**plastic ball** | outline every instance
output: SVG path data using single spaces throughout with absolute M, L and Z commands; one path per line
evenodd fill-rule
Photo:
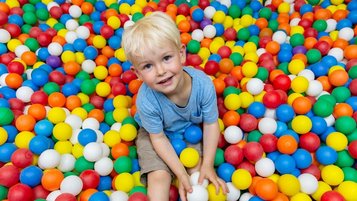
M 90 142 L 84 146 L 83 155 L 87 161 L 93 162 L 97 161 L 102 158 L 102 153 L 103 155 L 102 148 L 102 147 L 100 143 L 94 142 Z
M 187 200 L 190 201 L 203 200 L 201 201 L 205 200 L 208 200 L 208 193 L 205 187 L 204 187 L 200 185 L 193 185 L 192 187 L 192 191 L 191 193 L 187 193 Z
M 265 117 L 263 118 L 261 118 L 258 123 L 258 127 L 259 131 L 263 134 L 272 134 L 276 132 L 277 128 L 277 124 L 275 120 L 271 118 Z
M 60 187 L 61 192 L 68 193 L 69 193 L 76 196 L 77 195 L 82 191 L 83 187 L 83 183 L 79 176 L 72 175 L 65 177 L 62 181 Z
M 134 186 L 134 180 L 133 176 L 129 173 L 122 173 L 120 174 L 114 178 L 114 185 L 116 189 L 125 192 L 129 192 Z
M 16 167 L 20 168 L 24 168 L 32 164 L 34 157 L 32 152 L 25 148 L 23 148 L 15 151 L 11 156 L 11 161 Z
M 283 155 L 279 155 L 275 161 L 274 160 L 276 169 L 280 174 L 289 174 L 293 172 L 296 167 L 296 163 L 293 157 L 289 155 L 285 154 L 281 154 Z
M 255 164 L 255 170 L 257 173 L 259 175 L 263 177 L 268 177 L 274 174 L 275 170 L 275 165 L 273 161 L 271 159 L 267 158 L 260 158 Z
M 337 166 L 333 165 L 328 165 L 324 167 L 323 167 L 321 171 L 321 177 L 323 181 L 332 186 L 336 186 L 343 182 L 344 178 L 344 174 L 342 170 L 342 169 Z
M 91 129 L 87 128 L 86 129 L 82 129 L 78 134 L 78 142 L 83 146 L 84 146 L 92 142 L 96 142 L 97 140 L 97 135 L 95 131 Z
M 122 139 L 126 141 L 131 141 L 135 139 L 137 135 L 137 132 L 136 127 L 131 124 L 124 124 L 126 125 L 122 125 L 119 131 L 119 134 L 121 138 Z
M 227 142 L 231 144 L 235 144 L 242 140 L 243 136 L 243 133 L 241 129 L 237 126 L 230 126 L 226 128 L 224 132 L 224 137 Z
M 73 195 L 69 193 L 64 193 L 60 194 L 60 195 L 56 197 L 55 201 L 76 201 L 76 197 Z
M 190 175 L 190 181 L 191 185 L 196 185 L 200 185 L 204 187 L 207 187 L 209 183 L 207 179 L 204 179 L 202 183 L 203 184 L 199 184 L 198 181 L 200 173 L 200 172 L 197 171 L 195 172 Z
M 236 110 L 240 108 L 241 106 L 241 100 L 239 96 L 240 95 L 234 94 L 229 94 L 229 95 L 225 97 L 224 102 L 225 107 L 230 110 Z
M 32 190 L 29 186 L 24 184 L 19 183 L 9 188 L 8 195 L 8 199 L 11 200 L 20 200 L 27 201 L 34 200 L 34 195 Z
M 234 145 L 230 145 L 225 149 L 224 153 L 224 157 L 227 162 L 231 164 L 236 166 L 242 162 L 244 157 L 242 148 L 239 147 L 233 144 Z
M 342 201 L 346 199 L 338 192 L 336 191 L 328 191 L 324 193 L 323 193 L 321 197 L 321 201 Z
M 316 150 L 315 155 L 318 162 L 324 165 L 329 165 L 335 163 L 337 160 L 337 156 L 338 158 L 337 152 L 335 150 L 328 146 L 321 146 Z
M 195 167 L 198 163 L 199 159 L 199 155 L 197 150 L 193 148 L 188 147 L 183 150 L 182 151 L 179 158 L 180 158 L 180 160 L 183 164 L 185 167 L 190 168 Z
M 257 95 L 261 93 L 262 92 L 264 88 L 264 84 L 263 84 L 262 80 L 261 80 L 257 78 L 253 78 L 249 80 L 246 86 L 247 87 L 247 91 L 251 94 L 253 95 Z
M 200 127 L 195 125 L 192 125 L 187 128 L 186 129 L 184 133 L 184 137 L 186 141 L 192 144 L 196 144 L 202 140 L 202 131 Z
M 299 180 L 294 176 L 290 174 L 284 174 L 279 177 L 278 181 L 277 185 L 278 184 L 279 191 L 288 196 L 292 196 L 298 193 L 299 192 L 301 187 L 300 186 Z
M 16 167 L 12 165 L 7 165 L 0 168 L 0 177 L 1 175 L 0 183 L 2 186 L 9 187 L 13 186 L 19 182 L 20 172 L 20 170 Z
M 304 173 L 300 175 L 299 174 L 298 179 L 300 183 L 301 188 L 301 192 L 308 194 L 312 194 L 315 193 L 318 188 L 318 181 L 315 176 L 311 175 L 313 174 Z
M 252 181 L 252 177 L 250 173 L 247 170 L 243 169 L 239 169 L 235 170 L 232 176 L 232 182 L 235 187 L 240 190 L 244 190 L 248 188 L 251 185 Z
M 52 149 L 48 149 L 41 153 L 41 154 L 38 159 L 38 166 L 42 169 L 47 169 L 54 168 L 58 166 L 60 161 L 60 155 L 56 150 Z
M 343 181 L 337 188 L 337 192 L 338 192 L 347 200 L 353 200 L 357 198 L 357 193 L 354 191 L 352 190 L 355 189 L 357 187 L 356 183 L 351 181 Z
M 115 191 L 111 193 L 110 196 L 110 200 L 117 201 L 127 201 L 129 198 L 128 194 L 122 191 Z

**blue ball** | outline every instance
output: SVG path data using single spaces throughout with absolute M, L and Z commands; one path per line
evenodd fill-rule
M 280 51 L 277 56 L 277 57 L 280 62 L 281 63 L 286 62 L 290 62 L 293 56 L 293 54 L 291 52 L 287 51 Z
M 12 143 L 5 143 L 1 145 L 0 146 L 0 162 L 1 162 L 5 163 L 10 162 L 12 154 L 17 150 L 17 147 Z
M 36 86 L 41 87 L 45 85 L 47 82 L 48 84 L 49 78 L 49 73 L 46 71 L 42 69 L 38 68 L 36 69 L 34 69 L 31 74 L 32 81 Z
M 78 142 L 83 146 L 84 146 L 91 142 L 96 142 L 97 138 L 97 135 L 95 131 L 91 129 L 86 128 L 86 129 L 81 130 L 78 135 Z
M 218 54 L 211 54 L 208 59 L 210 61 L 214 61 L 218 62 L 222 59 L 220 55 Z
M 33 137 L 30 142 L 29 145 L 29 150 L 35 154 L 39 155 L 43 152 L 51 147 L 50 139 L 42 135 L 38 135 L 34 137 Z
M 6 99 L 2 98 L 0 98 L 0 107 L 3 107 L 10 108 L 10 104 Z
M 100 191 L 109 190 L 111 189 L 112 181 L 111 177 L 109 176 L 100 176 L 99 185 L 98 183 L 97 190 Z
M 140 171 L 140 166 L 138 160 L 139 159 L 133 158 L 131 159 L 132 163 L 132 167 L 131 174 L 136 173 L 134 172 Z
M 184 139 L 188 142 L 192 144 L 196 144 L 200 142 L 202 139 L 203 134 L 202 133 L 202 129 L 198 126 L 193 124 L 187 128 L 186 129 L 184 133 Z
M 315 153 L 316 159 L 320 164 L 325 165 L 329 165 L 335 163 L 337 161 L 338 155 L 336 151 L 332 148 L 328 146 L 322 146 L 318 148 Z
M 68 43 L 63 46 L 63 51 L 68 51 L 75 52 L 76 51 L 73 44 Z
M 100 12 L 97 10 L 95 11 L 90 14 L 90 18 L 94 21 L 96 21 L 100 20 L 101 12 Z
M 116 35 L 113 35 L 115 36 L 110 37 L 108 41 L 108 45 L 112 48 L 115 49 L 119 49 L 121 46 L 121 37 L 120 37 Z
M 24 23 L 24 22 L 21 16 L 17 14 L 11 14 L 13 15 L 9 15 L 8 18 L 8 24 L 15 24 L 21 27 Z
M 50 26 L 46 24 L 39 24 L 38 27 L 43 31 L 45 31 L 50 28 Z M 47 9 L 47 8 L 46 7 L 46 9 Z
M 82 52 L 85 48 L 86 46 L 87 48 L 87 43 L 84 39 L 80 38 L 78 38 L 74 40 L 73 45 L 74 49 L 77 51 L 78 51 Z
M 265 201 L 263 199 L 257 196 L 254 196 L 250 198 L 249 201 Z
M 329 69 L 328 65 L 327 65 L 323 62 L 316 62 L 318 63 L 312 64 L 310 68 L 312 72 L 313 72 L 316 77 L 318 77 L 322 76 L 327 75 Z
M 106 123 L 105 122 L 101 122 L 100 125 L 99 130 L 103 133 L 105 133 L 110 130 L 110 126 Z
M 21 171 L 20 176 L 20 182 L 27 185 L 31 187 L 34 187 L 40 184 L 41 183 L 41 179 L 43 174 L 42 170 L 39 167 L 35 166 L 28 166 Z
M 257 25 L 253 24 L 254 25 L 250 25 L 248 28 L 249 31 L 251 36 L 255 36 L 259 35 L 260 31 L 259 27 Z
M 102 11 L 106 10 L 107 8 L 107 6 L 106 6 L 104 1 L 97 1 L 94 6 L 95 6 L 95 8 L 96 10 L 101 12 Z
M 130 69 L 132 65 L 133 64 L 129 61 L 126 61 L 122 63 L 122 67 L 123 71 L 127 71 L 130 70 Z
M 196 22 L 201 22 L 204 18 L 204 13 L 202 9 L 200 8 L 195 9 L 192 13 L 192 15 L 191 15 L 193 20 Z
M 103 26 L 104 26 L 104 22 L 100 21 L 97 21 L 93 23 L 93 30 L 96 34 L 100 34 L 100 31 Z
M 302 169 L 308 168 L 312 163 L 312 157 L 310 153 L 307 150 L 299 148 L 292 155 L 295 160 L 297 168 Z
M 247 112 L 257 118 L 260 118 L 264 116 L 266 109 L 263 103 L 259 102 L 253 102 L 252 105 L 251 103 L 247 109 Z
M 34 129 L 34 131 L 36 135 L 40 135 L 48 137 L 52 134 L 52 131 L 54 126 L 49 120 L 45 119 L 39 121 L 35 124 Z
M 293 157 L 289 155 L 285 154 L 281 154 L 283 155 L 278 156 L 275 161 L 274 160 L 276 170 L 281 174 L 290 174 L 296 167 L 296 163 Z
M 337 22 L 336 28 L 339 32 L 342 28 L 348 27 L 352 27 L 352 22 L 348 19 L 341 19 L 341 20 Z
M 6 65 L 2 64 L 0 64 L 0 75 L 2 75 L 6 73 L 8 73 L 8 71 Z
M 283 104 L 279 106 L 276 110 L 276 115 L 278 120 L 282 122 L 288 122 L 292 120 L 294 118 L 295 114 L 294 110 L 290 105 L 286 104 Z
M 80 88 L 78 87 L 73 83 L 67 83 L 63 85 L 61 89 L 62 92 L 65 97 L 71 96 L 72 95 L 76 95 L 80 92 Z
M 231 182 L 231 179 L 232 175 L 236 169 L 232 164 L 228 163 L 222 163 L 222 164 L 218 166 L 217 171 L 217 175 L 226 182 Z
M 309 4 L 305 4 L 300 7 L 300 11 L 301 15 L 302 15 L 308 12 L 312 12 L 313 10 L 313 6 Z
M 357 96 L 352 96 L 348 98 L 345 102 L 351 106 L 353 110 L 353 111 L 357 111 Z
M 184 140 L 177 138 L 175 138 L 171 140 L 171 144 L 173 147 L 177 155 L 179 156 L 183 149 L 185 149 L 187 146 L 185 142 L 186 141 L 182 141 Z
M 4 54 L 8 52 L 8 50 L 5 44 L 1 43 L 0 44 L 0 55 Z
M 222 36 L 224 33 L 225 29 L 223 25 L 219 23 L 217 23 L 213 25 L 216 29 L 216 36 Z
M 259 1 L 255 0 L 253 0 L 252 2 L 251 0 L 250 7 L 254 12 L 255 12 L 259 11 L 263 6 Z
M 39 87 L 38 86 L 34 84 L 32 80 L 25 80 L 22 84 L 22 86 L 27 86 L 34 90 L 34 91 L 38 91 L 39 89 Z
M 320 138 L 322 142 L 326 142 L 326 139 L 329 134 L 333 132 L 336 132 L 336 129 L 332 126 L 328 126 L 330 127 L 327 127 L 326 131 L 320 135 Z
M 315 133 L 319 135 L 325 132 L 327 128 L 327 124 L 325 120 L 324 119 L 324 118 L 318 116 L 314 116 L 310 118 L 310 119 L 312 123 L 312 125 L 311 132 Z
M 2 127 L 6 130 L 8 137 L 8 138 L 6 142 L 11 143 L 13 143 L 15 139 L 16 136 L 19 132 L 15 126 L 11 125 L 5 125 Z
M 89 59 L 94 60 L 98 55 L 98 51 L 95 47 L 91 46 L 87 46 L 84 50 L 84 52 L 83 52 L 86 59 Z
M 113 98 L 109 98 L 105 100 L 103 106 L 103 107 L 106 112 L 111 111 L 113 111 L 115 108 L 113 104 Z
M 110 201 L 109 197 L 103 192 L 96 192 L 90 196 L 89 201 Z
M 282 154 L 278 151 L 273 151 L 275 152 L 271 152 L 267 154 L 267 158 L 272 159 L 270 160 L 274 161 Z
M 67 21 L 73 18 L 72 17 L 72 16 L 68 14 L 63 14 L 60 18 L 60 23 L 65 24 L 66 24 Z
M 16 91 L 7 86 L 2 86 L 0 89 L 0 94 L 2 94 L 5 99 L 17 98 L 16 97 Z

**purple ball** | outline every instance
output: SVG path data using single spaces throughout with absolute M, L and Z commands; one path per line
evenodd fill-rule
M 296 54 L 300 53 L 304 54 L 308 51 L 307 50 L 304 46 L 297 46 L 293 48 L 293 54 Z
M 46 59 L 46 63 L 52 67 L 55 68 L 60 67 L 62 63 L 60 58 L 57 56 L 50 56 Z
M 200 27 L 202 30 L 205 26 L 213 24 L 211 23 L 213 22 L 209 19 L 205 18 L 200 22 Z

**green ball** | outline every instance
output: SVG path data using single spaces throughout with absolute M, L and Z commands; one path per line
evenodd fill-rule
M 84 156 L 82 156 L 78 158 L 75 163 L 75 170 L 79 173 L 81 173 L 86 170 L 94 169 L 94 162 L 91 162 L 85 159 Z
M 2 126 L 10 124 L 14 119 L 14 115 L 11 109 L 10 109 L 6 107 L 0 107 L 0 126 Z
M 277 68 L 283 71 L 285 75 L 286 74 L 287 75 L 291 73 L 289 72 L 288 67 L 289 63 L 287 62 L 282 62 L 284 63 L 280 63 Z
M 259 16 L 268 20 L 269 20 L 272 14 L 272 13 L 271 9 L 270 9 L 266 7 L 265 7 L 261 9 L 260 8 L 259 15 Z
M 67 28 L 64 26 L 66 25 L 64 25 L 61 23 L 57 23 L 52 27 L 57 31 Z
M 38 198 L 40 199 L 36 199 L 33 201 L 47 201 L 44 199 Z
M 29 37 L 31 38 L 26 39 L 25 44 L 30 50 L 34 52 L 38 49 L 40 48 L 40 46 L 38 42 L 35 38 L 33 38 Z
M 351 143 L 353 141 L 357 140 L 357 129 L 355 129 L 352 133 L 347 136 L 348 142 Z
M 113 3 L 108 7 L 115 10 L 119 10 L 119 6 L 120 7 L 118 3 Z
M 85 94 L 90 95 L 94 93 L 95 91 L 95 87 L 96 87 L 95 83 L 91 80 L 89 79 L 87 79 L 83 81 L 80 86 L 81 91 Z
M 93 5 L 98 1 L 96 0 L 85 0 L 85 2 L 88 2 L 92 4 Z
M 200 42 L 196 40 L 190 40 L 187 45 L 187 49 L 189 53 L 196 54 L 198 53 L 201 47 Z
M 79 71 L 76 75 L 75 77 L 79 79 L 84 80 L 90 79 L 90 75 L 86 72 L 82 70 L 83 71 Z
M 36 4 L 41 2 L 41 0 L 29 0 L 29 4 L 30 3 L 34 5 L 36 5 Z
M 242 11 L 242 15 L 253 15 L 253 9 L 251 7 L 247 6 L 243 8 Z
M 133 117 L 129 116 L 123 119 L 125 120 L 122 121 L 122 125 L 129 124 L 131 124 L 135 126 L 137 130 L 138 128 L 139 130 L 139 125 L 138 124 Z
M 49 82 L 45 84 L 43 88 L 43 91 L 48 95 L 49 95 L 55 92 L 60 92 L 60 87 L 57 83 L 53 82 Z
M 125 172 L 130 173 L 132 169 L 132 162 L 130 157 L 128 156 L 121 156 L 115 160 L 114 165 L 114 169 L 118 174 L 123 173 Z
M 320 0 L 308 0 L 308 2 L 309 4 L 314 6 L 319 4 L 320 2 Z
M 249 39 L 250 35 L 250 30 L 249 32 L 248 28 L 241 28 L 237 33 L 237 37 L 239 40 L 246 41 Z
M 342 170 L 344 174 L 344 181 L 350 181 L 357 182 L 357 170 L 351 167 L 343 167 Z
M 3 199 L 7 198 L 8 193 L 8 189 L 5 187 L 1 185 L 0 186 L 0 200 L 5 200 Z
M 76 172 L 65 172 L 64 175 L 64 177 L 73 176 L 77 176 L 80 174 Z
M 241 108 L 237 109 L 236 112 L 237 112 L 241 115 L 246 112 L 245 109 Z
M 23 34 L 24 33 L 29 34 L 30 30 L 32 27 L 32 26 L 28 24 L 23 24 L 25 25 L 21 26 L 21 30 Z
M 137 153 L 137 147 L 135 146 L 129 146 L 129 157 L 132 159 L 137 159 L 138 158 Z
M 38 20 L 43 21 L 45 21 L 49 19 L 49 15 L 50 16 L 48 11 L 46 10 L 48 9 L 41 8 L 36 11 L 36 15 L 38 19 Z
M 357 66 L 354 66 L 350 68 L 348 72 L 349 77 L 352 79 L 356 79 L 357 77 Z
M 320 100 L 324 100 L 328 102 L 332 105 L 335 105 L 336 104 L 336 100 L 335 97 L 329 94 L 325 94 L 321 96 L 317 99 Z
M 335 122 L 335 125 L 336 131 L 340 132 L 346 135 L 348 135 L 352 133 L 356 128 L 356 122 L 352 117 L 348 116 L 342 116 L 338 118 L 337 118 Z
M 36 12 L 36 9 L 34 5 L 28 3 L 24 5 L 23 5 L 22 9 L 24 13 L 29 12 Z
M 258 47 L 259 46 L 259 42 L 260 40 L 259 36 L 255 35 L 251 36 L 250 36 L 248 40 L 248 42 L 252 42 Z
M 228 10 L 228 12 L 229 16 L 230 16 L 234 19 L 240 17 L 241 15 L 241 8 L 240 10 L 239 6 L 235 5 L 231 5 Z
M 259 131 L 258 130 L 254 130 L 250 132 L 249 133 L 247 137 L 247 142 L 259 142 L 259 141 L 263 134 Z
M 225 88 L 223 92 L 223 96 L 224 98 L 229 95 L 232 94 L 240 94 L 241 92 L 242 91 L 238 88 L 233 86 L 229 86 Z
M 221 148 L 217 148 L 216 151 L 214 163 L 215 168 L 216 167 L 223 163 L 224 163 L 225 159 L 224 158 L 224 152 Z
M 105 122 L 110 126 L 114 124 L 116 122 L 113 116 L 113 111 L 110 111 L 106 113 L 105 116 Z
M 146 195 L 147 193 L 147 189 L 143 186 L 136 186 L 134 187 L 130 190 L 129 195 L 130 196 L 135 193 L 138 192 L 140 192 Z
M 228 57 L 233 61 L 235 67 L 236 66 L 237 66 L 241 64 L 243 60 L 243 57 L 240 53 L 234 52 Z
M 82 105 L 83 109 L 85 109 L 88 113 L 94 109 L 95 109 L 95 106 L 94 105 L 90 103 L 87 103 Z
M 335 165 L 336 165 L 342 168 L 345 167 L 350 167 L 354 164 L 354 160 L 348 152 L 347 150 L 343 150 L 338 152 L 338 157 L 336 163 L 335 161 Z
M 263 81 L 264 82 L 266 81 L 269 75 L 269 73 L 267 69 L 263 67 L 258 67 L 258 71 L 256 75 L 254 77 L 259 79 Z
M 312 64 L 317 62 L 320 61 L 321 57 L 321 52 L 318 50 L 313 48 L 309 50 L 306 53 L 306 58 L 307 56 L 308 63 Z
M 268 28 L 270 28 L 273 32 L 277 31 L 279 24 L 277 20 L 275 18 L 274 20 L 270 20 L 268 23 Z
M 312 27 L 316 29 L 318 32 L 322 32 L 326 30 L 327 26 L 327 22 L 325 20 L 319 19 L 320 20 L 316 20 L 313 24 Z
M 35 25 L 37 22 L 37 18 L 34 12 L 27 12 L 23 14 L 23 19 L 25 23 L 31 25 Z
M 351 92 L 347 87 L 341 86 L 339 87 L 337 87 L 332 90 L 331 95 L 335 97 L 337 103 L 342 103 L 346 101 L 350 96 L 351 98 Z
M 290 38 L 290 43 L 292 46 L 293 47 L 300 46 L 304 44 L 305 39 L 303 34 L 295 33 L 297 34 L 293 34 Z
M 327 117 L 332 114 L 333 110 L 333 105 L 325 100 L 321 100 L 319 98 L 313 106 L 313 112 L 318 116 L 323 117 Z
M 82 25 L 87 22 L 90 22 L 91 20 L 90 16 L 85 14 L 84 14 L 80 16 L 78 21 L 80 25 Z
M 140 12 L 135 12 L 137 13 L 133 14 L 132 19 L 135 23 L 136 22 L 144 17 L 144 15 Z

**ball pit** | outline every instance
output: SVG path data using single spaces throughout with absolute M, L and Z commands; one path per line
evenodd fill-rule
M 230 192 L 226 196 L 220 191 L 217 195 L 214 185 L 205 180 L 204 186 L 197 185 L 198 171 L 190 177 L 195 191 L 188 196 L 188 200 L 218 200 L 241 201 L 270 200 L 281 201 L 290 200 L 357 201 L 357 41 L 357 0 L 298 0 L 292 1 L 270 0 L 265 1 L 191 0 L 156 0 L 148 2 L 144 0 L 70 0 L 0 0 L 0 199 L 12 201 L 39 200 L 59 201 L 64 200 L 97 201 L 110 200 L 121 201 L 148 200 L 146 188 L 139 180 L 140 167 L 138 163 L 135 140 L 139 128 L 133 117 L 136 112 L 135 101 L 141 82 L 130 69 L 131 63 L 127 61 L 121 43 L 121 35 L 126 28 L 151 12 L 162 11 L 170 15 L 176 23 L 180 31 L 182 41 L 187 47 L 187 64 L 203 71 L 212 79 L 216 92 L 221 132 L 214 163 L 217 174 L 226 182 Z M 170 139 L 175 151 L 186 167 L 194 167 L 198 162 L 198 152 L 188 147 L 182 139 Z M 194 144 L 203 139 L 203 131 L 197 126 L 192 126 L 185 131 L 184 140 Z M 170 201 L 178 201 L 178 190 L 174 182 L 170 188 Z

